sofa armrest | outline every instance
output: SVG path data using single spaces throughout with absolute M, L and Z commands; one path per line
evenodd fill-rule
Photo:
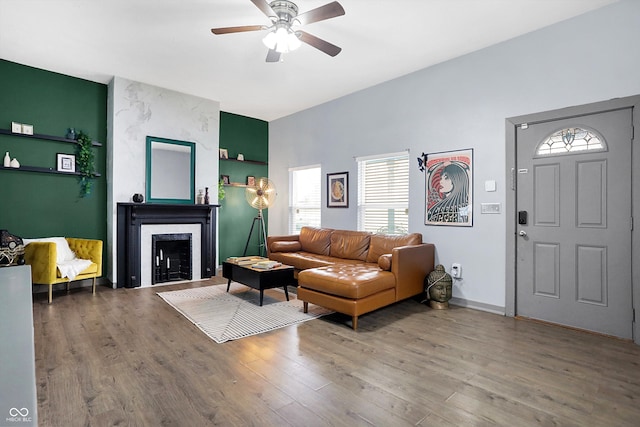
M 90 260 L 98 266 L 97 277 L 102 276 L 102 264 L 103 242 L 100 240 L 75 238 L 66 238 L 69 244 L 70 249 L 75 253 L 77 258 Z
M 32 242 L 25 246 L 25 263 L 31 266 L 32 283 L 37 284 L 50 284 L 55 283 L 57 276 L 56 270 L 57 248 L 55 242 Z
M 427 276 L 434 268 L 435 245 L 431 244 L 419 244 L 421 245 L 403 246 L 392 249 L 392 260 L 391 269 L 396 279 L 396 300 L 399 301 L 417 295 L 424 292 L 424 280 Z
M 280 236 L 268 236 L 267 239 L 267 246 L 266 244 L 267 250 L 267 258 L 271 252 L 271 247 L 272 243 L 280 241 L 299 241 L 299 235 L 284 235 Z

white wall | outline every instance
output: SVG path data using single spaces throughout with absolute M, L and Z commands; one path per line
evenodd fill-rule
M 507 181 L 505 167 L 505 118 L 630 95 L 640 94 L 640 1 L 627 0 L 477 52 L 429 68 L 270 123 L 269 129 L 270 177 L 277 184 L 280 202 L 269 210 L 269 231 L 274 235 L 287 233 L 288 168 L 321 163 L 324 174 L 345 171 L 350 173 L 350 209 L 328 209 L 323 198 L 322 223 L 324 227 L 355 229 L 357 225 L 357 166 L 353 157 L 394 152 L 408 148 L 412 162 L 410 180 L 410 231 L 422 233 L 425 241 L 436 243 L 436 260 L 449 270 L 453 261 L 462 263 L 463 280 L 454 284 L 453 296 L 480 308 L 504 312 L 505 298 L 506 215 L 480 215 L 480 203 L 499 202 L 504 210 Z M 416 159 L 421 153 L 474 148 L 474 224 L 472 228 L 424 226 L 425 185 L 423 173 L 418 170 Z M 484 192 L 485 180 L 497 180 L 497 192 Z
M 107 207 L 110 213 L 107 217 L 108 235 L 110 252 L 108 258 L 108 277 L 115 286 L 117 277 L 116 252 L 117 247 L 116 234 L 117 202 L 131 202 L 132 195 L 136 193 L 146 194 L 146 172 L 145 168 L 146 154 L 146 136 L 152 136 L 196 143 L 196 174 L 195 183 L 196 189 L 207 187 L 217 190 L 218 174 L 219 123 L 220 110 L 218 102 L 116 77 L 110 82 L 108 90 Z M 215 199 L 218 191 L 210 191 Z

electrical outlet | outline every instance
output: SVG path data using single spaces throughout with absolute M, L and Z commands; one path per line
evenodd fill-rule
M 459 263 L 453 263 L 451 269 L 451 276 L 456 279 L 462 278 L 461 277 L 461 264 Z

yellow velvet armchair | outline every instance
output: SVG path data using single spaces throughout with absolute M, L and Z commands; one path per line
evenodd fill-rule
M 32 284 L 49 285 L 48 302 L 52 303 L 52 292 L 54 284 L 66 283 L 68 291 L 70 280 L 66 277 L 62 277 L 56 266 L 57 256 L 57 247 L 55 243 L 51 242 L 32 242 L 25 246 L 25 262 L 31 266 L 32 280 Z M 73 281 L 88 279 L 93 278 L 92 291 L 95 295 L 96 285 L 96 278 L 102 276 L 102 260 L 103 242 L 100 240 L 73 238 L 66 238 L 70 249 L 76 254 L 77 258 L 91 260 L 92 264 L 75 277 Z

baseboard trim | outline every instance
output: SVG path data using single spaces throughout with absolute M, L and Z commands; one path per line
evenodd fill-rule
M 449 302 L 450 304 L 462 307 L 474 309 L 500 315 L 505 315 L 506 312 L 505 307 L 497 306 L 480 302 L 467 300 L 462 298 L 452 297 Z

